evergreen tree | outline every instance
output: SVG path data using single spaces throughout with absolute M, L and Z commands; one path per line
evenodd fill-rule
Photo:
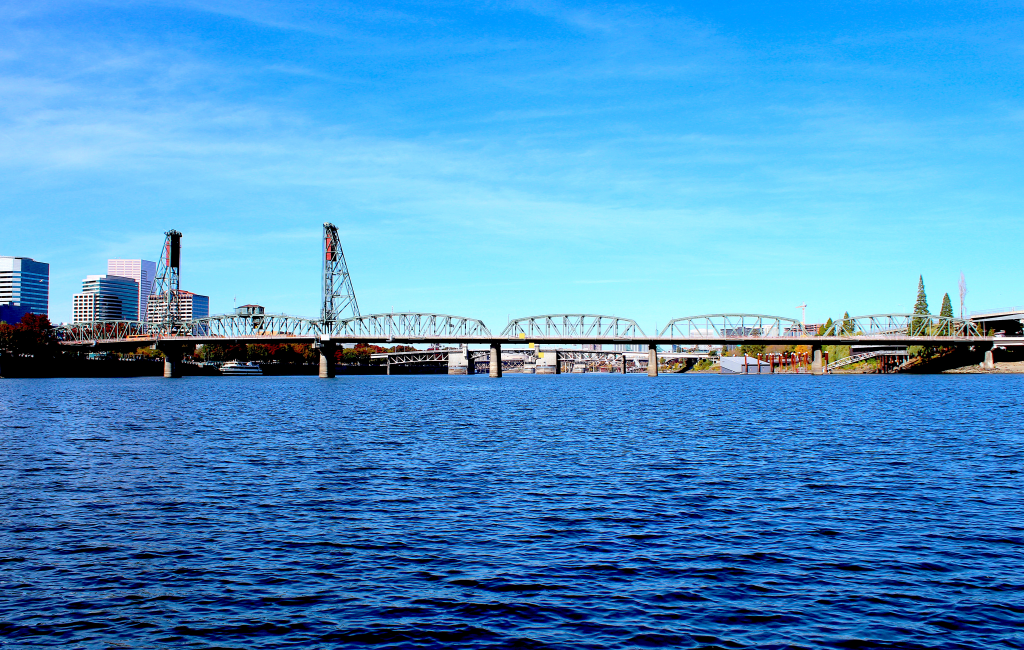
M 940 310 L 939 316 L 946 318 L 953 318 L 953 310 L 950 298 L 947 292 L 943 297 L 942 304 Z
M 948 293 L 944 294 L 940 310 L 939 316 L 943 318 L 953 318 L 953 308 Z M 953 330 L 952 324 L 948 321 L 940 321 L 940 325 L 941 331 L 937 332 L 942 335 L 951 335 Z
M 923 281 L 923 276 L 919 276 L 919 281 L 917 297 L 914 307 L 914 315 L 929 315 L 929 309 Z M 930 324 L 930 319 L 924 318 L 913 318 L 911 326 L 911 334 L 916 335 L 927 335 L 926 329 Z
M 842 324 L 842 332 L 845 334 L 852 334 L 854 329 L 854 324 L 847 310 L 844 314 Z
M 818 334 L 819 336 L 823 335 L 832 328 L 833 322 L 829 317 L 825 324 L 819 327 Z
M 914 306 L 914 314 L 929 314 L 929 309 L 923 281 L 923 276 L 919 276 L 919 283 L 917 295 L 917 299 Z

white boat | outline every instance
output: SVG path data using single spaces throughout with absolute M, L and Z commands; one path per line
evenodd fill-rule
M 224 375 L 263 375 L 258 363 L 252 362 L 245 362 L 231 361 L 221 365 L 220 372 Z

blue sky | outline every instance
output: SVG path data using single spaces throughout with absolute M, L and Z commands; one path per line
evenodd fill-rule
M 320 229 L 324 220 L 338 224 L 363 313 L 404 310 L 474 315 L 496 330 L 511 316 L 582 311 L 633 317 L 649 332 L 673 317 L 714 312 L 754 312 L 799 317 L 798 305 L 807 302 L 809 323 L 840 315 L 909 311 L 922 273 L 934 311 L 947 290 L 955 300 L 960 271 L 967 275 L 967 310 L 1024 303 L 1021 268 L 1024 233 L 1024 5 L 1020 2 L 903 2 L 599 4 L 529 2 L 441 3 L 103 2 L 0 2 L 0 254 L 29 256 L 51 263 L 51 320 L 69 320 L 72 295 L 86 274 L 103 273 L 107 257 L 156 257 L 165 229 L 183 231 L 183 288 L 210 295 L 213 312 L 230 311 L 233 298 L 285 313 L 313 316 L 318 312 Z

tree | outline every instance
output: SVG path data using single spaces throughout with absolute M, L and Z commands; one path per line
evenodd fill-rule
M 913 315 L 917 316 L 926 316 L 930 313 L 929 309 L 923 281 L 923 276 L 919 276 L 919 282 L 916 302 L 915 302 Z M 911 335 L 919 335 L 925 333 L 924 330 L 930 323 L 930 319 L 924 318 L 916 317 L 912 319 L 911 328 Z
M 14 327 L 4 322 L 0 322 L 0 353 L 13 351 L 15 347 L 15 340 L 16 336 Z
M 852 334 L 854 331 L 854 321 L 850 318 L 848 310 L 844 314 L 842 323 L 841 330 L 843 334 Z
M 926 295 L 925 288 L 923 281 L 923 276 L 919 276 L 919 282 L 916 301 L 914 307 L 914 314 L 929 314 L 929 308 Z
M 825 324 L 820 327 L 818 331 L 818 335 L 821 336 L 831 329 L 833 325 L 833 321 L 829 317 Z
M 943 297 L 939 315 L 940 317 L 949 318 L 954 318 L 953 310 L 950 298 L 947 292 Z
M 47 316 L 28 313 L 23 316 L 15 332 L 15 346 L 19 352 L 39 356 L 55 350 L 50 349 L 56 346 L 53 338 L 52 327 Z
M 757 357 L 757 355 L 765 353 L 766 347 L 765 345 L 758 345 L 746 344 L 739 347 L 745 356 Z

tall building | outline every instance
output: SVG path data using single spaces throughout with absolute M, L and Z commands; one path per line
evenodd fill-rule
M 73 296 L 73 322 L 88 322 L 102 320 L 139 320 L 139 283 L 130 278 L 114 275 L 89 275 L 83 281 L 83 291 Z
M 134 279 L 138 284 L 138 311 L 139 315 L 138 320 L 144 320 L 147 313 L 148 299 L 152 292 L 156 273 L 156 266 L 155 262 L 139 259 L 108 259 L 107 276 L 119 276 Z
M 182 290 L 179 294 L 180 300 L 180 309 L 179 320 L 186 321 L 209 317 L 209 297 Z M 158 323 L 163 321 L 167 312 L 166 295 L 150 295 L 146 320 L 151 323 Z
M 0 256 L 0 308 L 5 312 L 25 314 L 30 313 L 48 316 L 49 265 L 26 257 Z

